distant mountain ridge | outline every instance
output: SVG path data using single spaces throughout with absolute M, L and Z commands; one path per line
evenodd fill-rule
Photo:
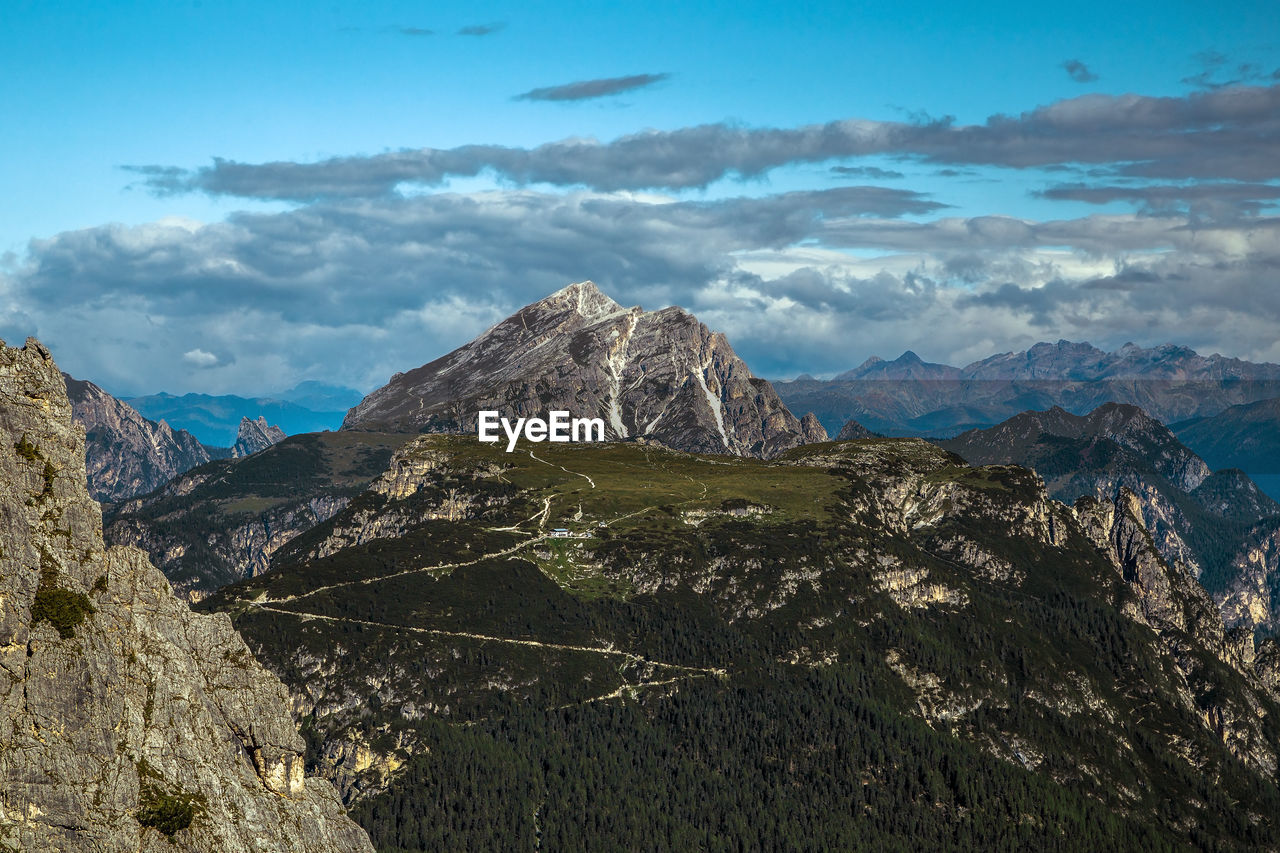
M 253 420 L 264 417 L 290 435 L 338 428 L 347 409 L 359 402 L 361 394 L 353 389 L 308 380 L 285 392 L 269 396 L 253 398 L 234 395 L 213 395 L 189 393 L 180 396 L 164 393 L 128 398 L 126 402 L 152 420 L 164 420 L 190 432 L 205 444 L 223 447 L 234 446 L 242 418 Z
M 828 381 L 805 377 L 775 384 L 780 397 L 794 410 L 813 410 L 830 433 L 852 417 L 874 431 L 888 435 L 953 436 L 965 430 L 990 426 L 1027 410 L 1047 410 L 1057 405 L 1075 414 L 1084 414 L 1107 402 L 1132 403 L 1164 423 L 1216 415 L 1231 406 L 1280 397 L 1280 364 L 1249 362 L 1216 354 L 1204 357 L 1188 347 L 1167 344 L 1147 349 L 1130 343 L 1110 353 L 1088 344 L 1061 340 L 1054 344 L 1041 342 L 1024 351 L 997 354 L 962 367 L 926 362 L 910 350 L 891 362 L 874 357 Z
M 163 420 L 155 422 L 144 417 L 130 406 L 108 394 L 95 384 L 63 374 L 74 420 L 86 430 L 86 465 L 89 492 L 99 501 L 116 501 L 148 493 L 179 474 L 211 460 L 229 455 L 225 448 L 207 447 L 185 430 L 175 430 Z
M 643 437 L 683 451 L 769 457 L 804 443 L 827 438 L 815 420 L 804 426 L 781 401 L 768 381 L 753 376 L 722 334 L 713 332 L 680 307 L 650 312 L 620 306 L 590 282 L 575 283 L 524 308 L 464 346 L 422 367 L 394 376 L 388 384 L 370 394 L 347 414 L 342 428 L 410 432 L 474 433 L 480 410 L 497 410 L 507 417 L 544 416 L 550 410 L 565 410 L 577 417 L 601 417 L 611 440 Z
M 1238 467 L 1251 473 L 1275 475 L 1280 474 L 1280 399 L 1270 399 L 1231 407 L 1213 416 L 1193 419 L 1171 424 L 1171 428 L 1179 438 L 1215 467 Z

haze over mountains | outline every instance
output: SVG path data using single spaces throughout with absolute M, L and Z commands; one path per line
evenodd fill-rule
M 230 447 L 237 441 L 239 426 L 244 417 L 254 421 L 261 416 L 290 435 L 338 428 L 347 409 L 359 402 L 360 393 L 352 389 L 308 380 L 287 391 L 263 397 L 251 397 L 189 393 L 178 395 L 163 393 L 125 398 L 126 402 L 147 418 L 158 421 L 162 419 L 195 435 L 201 442 L 211 446 Z

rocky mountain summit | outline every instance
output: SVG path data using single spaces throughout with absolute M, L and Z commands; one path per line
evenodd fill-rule
M 426 365 L 396 376 L 349 411 L 342 428 L 410 432 L 474 433 L 480 410 L 496 410 L 508 418 L 542 416 L 552 410 L 567 410 L 575 417 L 598 417 L 604 420 L 608 439 L 643 438 L 689 452 L 770 457 L 806 441 L 806 429 L 781 401 L 769 383 L 754 376 L 725 340 L 678 306 L 646 313 L 640 307 L 622 308 L 590 282 L 575 283 L 517 312 L 466 345 Z
M 195 616 L 172 593 L 163 576 L 135 548 L 103 547 L 100 508 L 86 490 L 85 435 L 73 419 L 66 384 L 46 349 L 31 338 L 21 350 L 0 345 L 0 706 L 5 735 L 0 739 L 0 849 L 30 851 L 373 851 L 365 834 L 345 814 L 330 784 L 303 775 L 303 742 L 290 719 L 283 686 L 259 665 L 225 616 Z
M 179 474 L 217 457 L 218 450 L 211 451 L 185 430 L 174 430 L 165 421 L 153 422 L 91 382 L 75 379 L 63 373 L 74 420 L 82 425 L 86 432 L 86 456 L 89 492 L 94 498 L 103 501 L 121 500 L 150 492 Z
M 241 419 L 238 430 L 237 439 L 232 449 L 232 457 L 237 458 L 254 454 L 283 440 L 286 436 L 285 432 L 278 426 L 268 424 L 265 417 L 259 416 L 255 421 L 246 416 Z

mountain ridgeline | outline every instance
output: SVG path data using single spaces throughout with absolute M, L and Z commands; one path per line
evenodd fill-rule
M 105 501 L 121 500 L 150 492 L 181 473 L 211 460 L 229 455 L 226 449 L 206 447 L 186 430 L 173 430 L 163 419 L 158 423 L 148 420 L 127 404 L 113 397 L 91 382 L 76 379 L 63 374 L 74 419 L 85 428 L 89 491 L 95 499 Z
M 855 843 L 879 849 L 1259 849 L 1280 845 L 1280 794 L 1274 781 L 1280 747 L 1279 658 L 1274 642 L 1226 631 L 1215 604 L 1191 576 L 1159 554 L 1131 490 L 1066 506 L 1051 499 L 1036 473 L 1012 466 L 975 467 L 918 439 L 873 439 L 805 445 L 772 460 L 692 455 L 631 442 L 538 446 L 536 454 L 503 452 L 470 436 L 423 435 L 398 449 L 386 471 L 339 513 L 277 550 L 270 572 L 220 589 L 196 608 L 229 613 L 255 653 L 287 684 L 309 744 L 308 767 L 333 781 L 381 850 L 463 848 L 832 849 Z
M 370 394 L 346 415 L 342 429 L 475 434 L 479 410 L 496 410 L 508 418 L 544 416 L 551 410 L 566 410 L 576 417 L 600 417 L 611 440 L 642 438 L 684 451 L 770 457 L 806 442 L 828 437 L 815 420 L 804 426 L 780 400 L 770 383 L 753 375 L 720 333 L 714 333 L 678 306 L 653 312 L 619 306 L 589 281 L 572 285 L 524 308 L 464 346 L 422 367 L 394 376 L 388 384 Z
M 1217 355 L 1203 356 L 1186 347 L 1168 344 L 1148 349 L 1129 344 L 1109 353 L 1085 343 L 1038 343 L 1025 351 L 994 355 L 963 367 L 925 362 L 910 350 L 891 362 L 874 357 L 828 381 L 805 376 L 775 385 L 780 396 L 793 410 L 814 411 L 830 433 L 851 418 L 884 435 L 951 437 L 967 429 L 991 426 L 1027 410 L 1045 410 L 1055 406 L 1080 415 L 1108 402 L 1134 404 L 1165 424 L 1213 416 L 1232 406 L 1280 397 L 1280 365 L 1249 362 Z
M 878 436 L 862 425 L 840 383 L 858 383 L 869 426 L 979 422 L 1004 406 L 1064 393 L 1076 407 L 1096 393 L 1152 394 L 1133 374 L 1161 372 L 1180 395 L 1208 382 L 1224 406 L 1244 382 L 1266 384 L 1268 368 L 1167 348 L 1107 353 L 1063 342 L 957 369 L 911 357 L 867 364 L 833 384 L 801 379 L 817 413 L 797 420 L 769 383 L 752 376 L 723 338 L 680 309 L 626 309 L 583 282 L 526 307 L 457 351 L 396 377 L 350 410 L 340 431 L 278 438 L 253 421 L 241 422 L 249 456 L 205 462 L 148 494 L 106 507 L 106 540 L 141 546 L 203 617 L 186 614 L 185 639 L 222 624 L 210 659 L 240 665 L 226 619 L 279 682 L 275 703 L 291 707 L 302 741 L 258 700 L 249 707 L 267 721 L 244 736 L 240 705 L 224 715 L 246 766 L 286 800 L 329 790 L 300 772 L 328 779 L 379 850 L 500 849 L 1207 849 L 1280 850 L 1280 508 L 1238 470 L 1216 470 L 1138 407 L 1108 403 L 1079 414 L 1049 405 L 939 443 Z M 49 435 L 14 436 L 9 515 L 38 524 L 52 563 L 1 603 L 26 619 L 40 644 L 93 638 L 125 590 L 154 587 L 107 571 L 104 590 L 80 522 L 64 524 L 43 505 L 65 488 Z M 152 788 L 194 812 L 179 841 L 216 826 L 226 801 L 156 748 L 121 746 L 139 781 L 112 825 Z M 514 419 L 560 410 L 606 422 L 606 443 L 518 443 L 517 452 L 475 440 L 477 413 L 490 408 Z M 161 707 L 175 666 L 149 647 L 136 654 Z M 200 715 L 194 745 L 223 731 Z M 228 672 L 218 667 L 207 702 L 217 705 Z M 281 817 L 282 832 L 316 832 L 316 826 Z M 187 613 L 166 587 L 160 612 Z M 356 836 L 315 849 L 364 849 Z M 137 549 L 113 549 L 131 560 L 155 574 Z M 1164 411 L 1204 412 L 1171 396 Z M 336 822 L 336 803 L 311 812 Z

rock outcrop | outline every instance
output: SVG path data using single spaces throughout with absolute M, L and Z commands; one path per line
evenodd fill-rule
M 285 432 L 278 426 L 268 424 L 265 417 L 259 416 L 255 421 L 245 416 L 240 421 L 237 438 L 232 450 L 232 457 L 237 458 L 251 455 L 267 448 L 281 441 L 287 437 Z
M 1033 467 L 1045 477 L 1051 496 L 1069 503 L 1087 495 L 1109 504 L 1124 490 L 1142 520 L 1142 526 L 1164 561 L 1201 580 L 1219 606 L 1228 628 L 1275 630 L 1280 621 L 1280 508 L 1240 470 L 1210 471 L 1206 463 L 1178 441 L 1172 431 L 1133 406 L 1108 404 L 1083 417 L 1056 408 L 1045 412 L 1027 412 L 989 429 L 970 431 L 940 444 L 976 464 L 1011 463 Z
M 829 435 L 814 413 L 810 412 L 805 415 L 801 420 L 801 428 L 804 439 L 804 443 L 817 443 L 830 440 Z
M 89 493 L 96 499 L 103 501 L 118 501 L 151 492 L 172 478 L 213 458 L 211 451 L 185 430 L 174 430 L 165 421 L 153 422 L 91 382 L 78 380 L 63 373 L 74 420 L 84 427 L 86 434 L 86 463 Z
M 479 410 L 496 410 L 508 418 L 544 416 L 551 410 L 567 410 L 575 417 L 600 417 L 611 440 L 642 437 L 688 452 L 770 457 L 807 441 L 800 421 L 784 406 L 769 382 L 753 376 L 722 334 L 713 332 L 678 306 L 652 312 L 618 306 L 589 281 L 571 285 L 517 312 L 468 344 L 424 366 L 395 376 L 349 412 L 342 428 L 407 432 L 475 433 Z
M 65 385 L 47 350 L 31 338 L 23 349 L 0 347 L 0 697 L 5 735 L 0 740 L 0 848 L 28 851 L 373 851 L 366 835 L 345 814 L 330 783 L 303 776 L 303 742 L 289 717 L 285 688 L 257 662 L 225 616 L 194 616 L 138 549 L 103 546 L 100 510 L 85 488 L 84 431 L 74 423 Z
M 854 419 L 849 419 L 841 428 L 837 436 L 837 440 L 849 440 L 874 437 L 874 434 L 864 426 Z

